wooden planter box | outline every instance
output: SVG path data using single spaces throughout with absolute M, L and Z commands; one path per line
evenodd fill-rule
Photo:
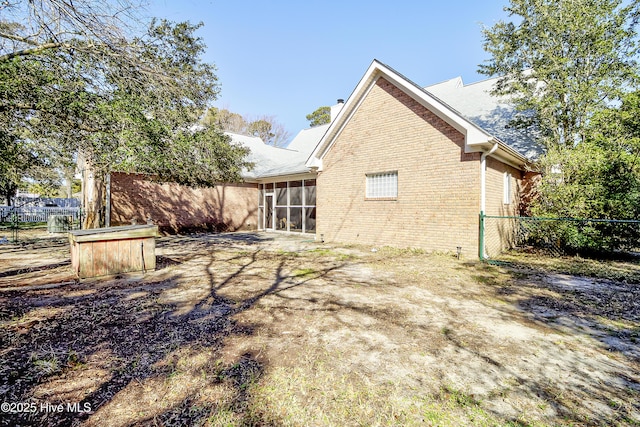
M 155 249 L 155 239 L 159 227 L 152 225 L 131 225 L 133 226 L 113 227 L 73 231 L 69 232 L 69 238 L 71 250 L 71 262 L 74 270 L 80 278 L 87 278 L 111 275 L 130 272 L 143 272 L 155 269 L 156 264 Z

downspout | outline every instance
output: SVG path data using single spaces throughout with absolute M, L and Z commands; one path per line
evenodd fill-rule
M 486 209 L 486 158 L 497 150 L 499 146 L 499 142 L 495 142 L 492 148 L 488 151 L 482 153 L 480 161 L 481 175 L 481 212 L 484 213 Z
M 497 150 L 499 146 L 499 142 L 495 142 L 492 148 L 488 151 L 482 153 L 480 161 L 481 175 L 481 199 L 480 224 L 479 247 L 479 256 L 480 260 L 485 260 L 484 230 L 484 223 L 483 219 L 485 214 L 486 208 L 486 158 Z

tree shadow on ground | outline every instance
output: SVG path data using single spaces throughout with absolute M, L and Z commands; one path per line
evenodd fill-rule
M 491 305 L 503 312 L 505 317 L 540 330 L 547 334 L 557 334 L 558 340 L 552 345 L 557 349 L 555 358 L 536 362 L 545 366 L 553 366 L 561 363 L 567 367 L 561 374 L 562 378 L 538 381 L 507 369 L 518 385 L 534 393 L 552 406 L 555 412 L 565 420 L 583 425 L 638 424 L 640 411 L 640 299 L 640 286 L 623 282 L 552 273 L 542 269 L 512 263 L 498 266 L 482 265 L 474 279 L 492 294 L 493 300 L 501 303 Z M 593 340 L 597 353 L 586 355 L 574 354 L 571 342 L 575 338 L 581 341 Z M 466 351 L 475 351 L 462 343 L 459 337 L 454 333 L 447 337 L 453 344 Z M 608 372 L 599 372 L 598 366 L 607 366 Z M 598 402 L 599 408 L 586 402 Z M 488 357 L 478 352 L 480 358 Z
M 88 403 L 93 411 L 85 414 L 44 412 L 14 414 L 0 418 L 0 424 L 15 425 L 177 425 L 265 425 L 273 422 L 252 408 L 251 387 L 271 366 L 259 346 L 238 344 L 262 337 L 261 326 L 268 323 L 303 319 L 286 314 L 301 309 L 306 316 L 316 312 L 328 312 L 327 330 L 342 323 L 356 334 L 371 328 L 385 335 L 414 328 L 425 345 L 420 352 L 453 347 L 457 365 L 478 380 L 485 374 L 497 385 L 505 376 L 514 380 L 513 390 L 522 391 L 527 399 L 536 395 L 556 412 L 552 419 L 578 425 L 628 424 L 639 394 L 633 391 L 640 371 L 626 353 L 613 353 L 606 372 L 598 372 L 582 352 L 574 360 L 565 345 L 545 341 L 544 360 L 536 360 L 536 366 L 543 368 L 560 364 L 569 368 L 561 375 L 584 381 L 562 384 L 564 379 L 540 372 L 524 372 L 493 347 L 497 343 L 467 326 L 476 320 L 463 316 L 465 304 L 471 300 L 499 310 L 510 323 L 521 323 L 561 337 L 565 326 L 545 317 L 537 320 L 525 301 L 552 291 L 521 283 L 539 273 L 507 272 L 488 266 L 458 264 L 465 279 L 475 274 L 476 287 L 449 285 L 457 278 L 447 269 L 447 278 L 435 279 L 437 291 L 423 284 L 420 313 L 427 315 L 432 307 L 446 314 L 446 328 L 416 321 L 403 304 L 417 286 L 405 287 L 410 276 L 421 282 L 433 278 L 404 275 L 400 280 L 379 268 L 364 273 L 355 267 L 366 259 L 344 262 L 338 256 L 326 256 L 309 266 L 300 261 L 313 261 L 313 255 L 300 258 L 296 252 L 267 250 L 259 244 L 228 241 L 217 246 L 214 239 L 180 236 L 160 244 L 171 263 L 142 281 L 112 280 L 88 281 L 64 288 L 0 293 L 3 308 L 0 314 L 0 353 L 7 366 L 0 366 L 0 395 L 5 402 Z M 445 386 L 442 399 L 459 396 L 463 404 L 484 409 L 509 425 L 528 425 L 485 406 L 484 397 L 467 396 Z M 343 292 L 347 286 L 372 293 L 396 288 L 383 299 L 346 298 Z M 377 255 L 392 267 L 407 254 L 400 251 L 397 256 Z M 612 409 L 613 415 L 605 416 L 600 408 L 583 404 L 594 400 Z M 569 334 L 588 339 L 589 333 L 577 326 Z M 420 256 L 399 264 L 403 266 L 430 261 Z M 518 349 L 516 356 L 533 354 L 536 349 Z M 359 369 L 349 357 L 348 369 Z M 349 321 L 348 312 L 360 313 Z M 306 292 L 286 293 L 297 288 Z M 500 395 L 485 398 L 500 400 Z M 326 293 L 314 293 L 321 287 Z
M 22 268 L 0 272 L 0 278 L 4 278 L 32 272 L 50 270 L 69 265 L 71 264 L 69 260 L 66 260 L 61 262 L 55 263 L 51 263 L 33 267 Z
M 0 344 L 4 362 L 0 368 L 0 394 L 3 402 L 29 402 L 37 404 L 37 410 L 2 415 L 0 424 L 65 426 L 83 422 L 89 425 L 197 425 L 214 416 L 227 415 L 227 424 L 257 425 L 263 424 L 257 415 L 247 410 L 250 402 L 249 387 L 265 371 L 266 361 L 254 353 L 234 354 L 227 344 L 233 338 L 254 335 L 254 325 L 237 321 L 237 315 L 249 309 L 263 298 L 295 286 L 302 286 L 311 279 L 293 274 L 286 256 L 279 259 L 252 245 L 261 240 L 239 235 L 247 250 L 224 263 L 224 274 L 211 268 L 218 252 L 214 244 L 206 239 L 179 238 L 170 243 L 183 247 L 183 255 L 161 258 L 169 265 L 142 281 L 114 280 L 91 280 L 63 288 L 3 293 L 6 304 L 1 313 Z M 274 273 L 266 277 L 252 276 L 265 282 L 263 287 L 241 298 L 231 300 L 218 292 L 230 283 L 252 275 L 249 271 L 266 258 L 274 261 Z M 53 411 L 41 410 L 41 403 L 60 404 L 77 403 L 79 408 L 90 407 L 91 411 L 83 413 L 73 410 Z M 338 267 L 329 264 L 314 277 L 326 274 Z M 189 390 L 181 389 L 183 381 Z

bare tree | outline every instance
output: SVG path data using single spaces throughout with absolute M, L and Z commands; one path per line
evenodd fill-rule
M 290 137 L 290 133 L 285 128 L 283 124 L 279 123 L 274 115 L 263 115 L 249 121 L 249 125 L 250 133 L 256 136 L 260 136 L 265 143 L 278 147 L 284 146 L 288 141 Z
M 243 116 L 237 113 L 234 113 L 227 109 L 209 108 L 203 120 L 203 124 L 210 126 L 214 125 L 219 127 L 225 131 L 228 132 L 240 134 L 247 134 L 247 122 Z
M 271 115 L 263 115 L 253 118 L 247 115 L 243 116 L 237 113 L 234 113 L 225 108 L 223 109 L 209 108 L 201 121 L 206 126 L 219 126 L 223 131 L 234 133 L 259 137 L 267 144 L 279 147 L 284 146 L 288 141 L 290 137 L 290 133 L 285 129 L 284 125 L 278 122 L 275 116 Z

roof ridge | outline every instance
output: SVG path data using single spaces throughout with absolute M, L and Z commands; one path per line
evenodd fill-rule
M 469 83 L 465 83 L 461 75 L 453 78 L 441 81 L 437 83 L 431 84 L 424 87 L 423 89 L 428 90 L 428 88 L 439 86 L 443 85 L 454 80 L 458 80 L 462 85 L 458 85 L 457 87 L 465 88 L 471 86 L 479 84 L 488 82 L 493 80 L 497 80 L 503 76 L 490 77 L 480 80 Z
M 504 76 L 497 76 L 495 77 L 490 77 L 474 82 L 467 84 L 464 85 L 464 87 L 470 86 L 482 83 L 485 83 L 492 80 L 497 80 Z
M 440 81 L 436 83 L 430 84 L 422 88 L 425 89 L 430 87 L 442 85 L 453 81 L 456 80 L 464 86 L 465 85 L 463 80 L 462 76 L 457 76 L 452 78 Z

